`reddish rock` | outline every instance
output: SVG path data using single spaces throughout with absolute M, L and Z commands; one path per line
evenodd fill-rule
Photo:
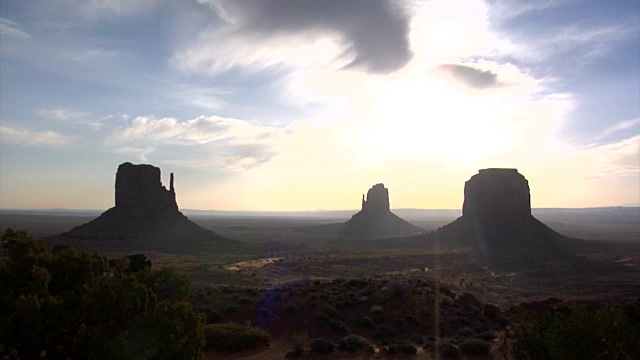
M 457 298 L 456 301 L 457 302 L 461 304 L 467 304 L 471 305 L 481 311 L 483 310 L 484 305 L 479 301 L 471 294 L 467 292 L 465 292 Z
M 498 316 L 503 313 L 502 312 L 497 306 L 489 304 L 485 304 L 484 307 L 483 311 L 484 315 L 490 318 L 493 318 Z

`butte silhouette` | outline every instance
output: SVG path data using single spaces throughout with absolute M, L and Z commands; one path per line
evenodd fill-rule
M 531 215 L 530 192 L 528 181 L 515 169 L 503 169 L 491 168 L 481 170 L 465 182 L 464 193 L 463 215 L 451 223 L 427 235 L 443 242 L 454 242 L 469 246 L 476 250 L 483 258 L 503 267 L 516 267 L 539 264 L 546 261 L 559 259 L 564 255 L 560 243 L 567 238 L 556 232 Z
M 350 220 L 343 224 L 343 234 L 349 237 L 360 238 L 377 238 L 396 237 L 422 233 L 424 229 L 411 224 L 394 214 L 390 210 L 389 191 L 381 182 L 369 189 L 365 198 L 364 193 L 362 199 L 362 207 L 361 211 L 353 215 Z
M 115 190 L 115 206 L 107 210 L 96 219 L 75 228 L 52 239 L 54 243 L 66 242 L 84 250 L 109 252 L 136 251 L 157 251 L 186 253 L 231 251 L 241 247 L 241 242 L 225 238 L 192 222 L 177 209 L 173 172 L 170 177 L 170 186 L 168 190 L 162 185 L 160 169 L 151 165 L 135 165 L 127 162 L 119 165 L 116 175 Z

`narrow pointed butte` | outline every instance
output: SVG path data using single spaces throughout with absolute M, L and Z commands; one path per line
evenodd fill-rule
M 374 238 L 393 237 L 417 234 L 424 231 L 424 230 L 407 222 L 390 211 L 389 191 L 382 183 L 378 183 L 367 191 L 366 199 L 363 194 L 361 211 L 352 216 L 352 218 L 344 224 L 344 234 L 350 237 L 361 238 Z

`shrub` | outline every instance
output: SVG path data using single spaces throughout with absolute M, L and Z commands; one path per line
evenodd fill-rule
M 325 313 L 320 313 L 316 316 L 316 320 L 324 324 L 327 324 L 331 318 Z
M 206 324 L 204 330 L 206 345 L 218 351 L 237 351 L 256 348 L 259 343 L 269 343 L 269 334 L 263 330 L 257 329 L 250 326 L 232 323 L 226 323 L 224 324 Z
M 321 354 L 330 353 L 334 351 L 336 347 L 336 345 L 330 341 L 323 338 L 316 338 L 311 341 L 310 346 L 310 351 L 313 352 Z
M 385 350 L 390 353 L 395 353 L 399 352 L 412 355 L 417 353 L 417 348 L 412 344 L 408 342 L 404 341 L 400 341 L 390 344 L 387 348 L 386 346 Z
M 294 303 L 290 302 L 284 306 L 284 312 L 288 314 L 294 314 L 298 312 L 299 310 L 299 306 Z
M 487 330 L 489 331 L 484 331 L 477 334 L 473 337 L 480 339 L 488 341 L 490 341 L 494 340 L 497 336 L 496 332 L 491 330 Z
M 495 323 L 501 326 L 507 326 L 509 323 L 509 319 L 503 315 L 497 315 L 493 320 Z
M 360 318 L 359 321 L 360 326 L 364 327 L 365 328 L 372 328 L 373 326 L 373 320 L 367 316 L 364 316 Z
M 490 347 L 490 343 L 483 340 L 477 339 L 467 339 L 459 344 L 459 347 L 464 354 L 477 355 L 481 356 L 489 354 Z
M 238 306 L 234 304 L 230 304 L 230 305 L 225 306 L 223 310 L 224 313 L 233 313 L 237 312 L 239 308 Z
M 259 310 L 259 315 L 264 318 L 268 318 L 269 316 L 269 310 L 265 308 L 263 308 Z
M 368 285 L 368 281 L 363 279 L 351 279 L 347 282 L 347 286 L 355 288 L 362 288 Z
M 307 338 L 306 334 L 295 333 L 292 335 L 293 349 L 292 351 L 295 356 L 300 356 L 304 351 L 304 347 L 307 340 Z
M 337 334 L 344 334 L 348 333 L 348 330 L 345 324 L 335 319 L 329 319 L 328 324 L 330 328 L 334 330 Z
M 526 314 L 529 318 L 519 319 L 514 319 L 515 347 L 516 356 L 520 358 L 572 358 L 576 359 L 597 358 L 640 358 L 640 301 L 639 297 L 634 304 L 627 305 L 609 306 L 599 309 L 585 306 L 563 307 L 552 309 L 544 313 Z
M 471 328 L 467 327 L 457 330 L 457 334 L 464 337 L 470 337 L 474 332 Z
M 373 347 L 373 346 L 366 338 L 356 335 L 348 335 L 340 340 L 339 345 L 339 349 L 351 352 L 354 352 L 358 350 Z
M 451 297 L 444 295 L 441 296 L 441 301 L 442 305 L 447 306 L 452 306 L 456 303 L 454 301 Z
M 393 329 L 387 326 L 381 326 L 378 330 L 379 333 L 383 336 L 388 337 L 392 337 L 396 335 L 396 331 Z
M 325 305 L 322 310 L 324 314 L 328 315 L 329 317 L 334 318 L 337 316 L 337 311 L 333 306 L 329 305 Z
M 439 349 L 440 355 L 444 358 L 456 358 L 460 355 L 460 350 L 455 345 L 448 343 L 441 343 Z
M 214 310 L 209 310 L 206 315 L 207 317 L 207 323 L 216 323 L 220 321 L 221 319 L 221 318 L 218 312 Z

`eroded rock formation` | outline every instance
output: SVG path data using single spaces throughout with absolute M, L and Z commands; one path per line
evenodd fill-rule
M 162 185 L 160 169 L 151 165 L 134 165 L 128 162 L 120 165 L 117 170 L 115 188 L 115 206 L 121 208 L 142 208 L 152 211 L 164 209 L 175 210 L 179 210 L 175 198 L 174 179 L 173 172 L 170 176 L 170 189 L 168 190 Z
M 192 252 L 233 250 L 241 246 L 238 241 L 227 239 L 210 230 L 205 229 L 192 222 L 178 210 L 173 173 L 170 177 L 170 186 L 168 190 L 162 185 L 160 169 L 151 165 L 136 165 L 129 163 L 124 163 L 119 166 L 116 174 L 115 195 L 115 206 L 90 222 L 77 227 L 52 239 L 52 242 L 70 242 L 78 248 L 89 250 L 121 252 L 134 251 Z
M 389 190 L 381 183 L 375 185 L 367 191 L 366 199 L 363 194 L 361 211 L 352 216 L 352 218 L 344 224 L 344 234 L 351 237 L 370 238 L 376 238 L 393 237 L 417 234 L 423 232 L 424 230 L 407 222 L 390 211 Z
M 528 181 L 515 169 L 492 169 L 481 169 L 465 183 L 464 193 L 463 216 L 436 231 L 437 237 L 442 240 L 459 242 L 473 247 L 487 259 L 505 264 L 510 262 L 517 263 L 535 262 L 543 258 L 554 258 L 562 254 L 558 242 L 562 236 L 548 227 L 531 215 L 530 191 Z
M 384 184 L 380 183 L 370 188 L 367 193 L 366 200 L 364 194 L 363 195 L 361 212 L 385 212 L 390 211 L 389 193 L 387 188 L 384 187 Z

